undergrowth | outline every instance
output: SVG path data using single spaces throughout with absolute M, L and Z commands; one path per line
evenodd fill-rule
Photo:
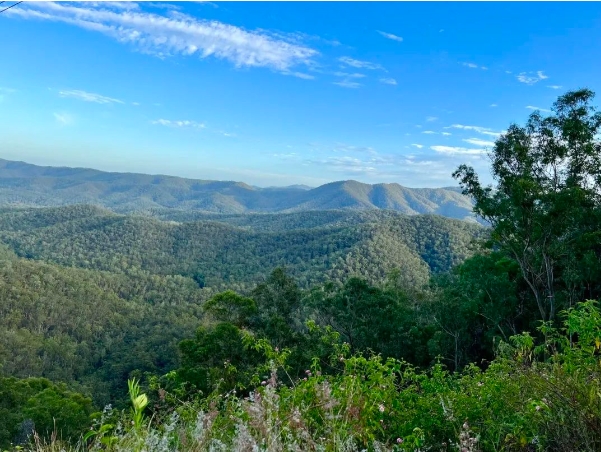
M 595 302 L 587 301 L 563 313 L 563 325 L 560 329 L 544 323 L 539 329 L 543 340 L 539 343 L 527 332 L 497 346 L 497 358 L 483 369 L 473 364 L 459 373 L 449 373 L 441 363 L 424 372 L 402 361 L 374 356 L 351 356 L 345 346 L 338 347 L 332 358 L 342 370 L 336 375 L 324 375 L 316 362 L 299 381 L 281 381 L 286 369 L 287 350 L 272 349 L 265 341 L 253 344 L 268 356 L 268 366 L 259 377 L 257 387 L 249 393 L 218 392 L 199 400 L 179 401 L 177 395 L 155 386 L 152 390 L 162 402 L 161 409 L 149 410 L 149 399 L 136 380 L 130 381 L 131 410 L 120 412 L 107 408 L 77 444 L 62 443 L 57 434 L 43 440 L 34 434 L 29 444 L 12 449 L 34 452 L 133 451 L 147 452 L 172 451 L 300 452 L 311 451 L 462 451 L 601 451 L 601 316 Z

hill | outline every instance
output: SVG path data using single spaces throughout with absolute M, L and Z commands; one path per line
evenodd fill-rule
M 145 216 L 116 214 L 100 207 L 78 205 L 52 208 L 0 208 L 0 240 L 22 257 L 89 269 L 136 274 L 179 275 L 194 278 L 203 286 L 218 289 L 227 287 L 242 290 L 251 286 L 276 267 L 285 266 L 304 288 L 328 279 L 343 281 L 351 275 L 360 276 L 374 282 L 381 281 L 392 269 L 400 269 L 408 280 L 424 283 L 432 272 L 446 271 L 469 255 L 473 239 L 484 231 L 479 225 L 432 215 L 409 216 L 387 211 L 331 211 L 286 213 L 197 217 L 195 221 L 174 221 L 173 212 L 168 212 L 169 222 Z
M 82 168 L 46 167 L 0 159 L 0 206 L 16 205 L 32 207 L 55 206 L 77 204 L 92 204 L 108 208 L 121 213 L 146 212 L 164 208 L 211 213 L 228 214 L 262 212 L 293 212 L 313 210 L 345 209 L 352 210 L 387 209 L 412 215 L 428 213 L 460 219 L 472 219 L 472 202 L 455 188 L 428 189 L 416 189 L 404 187 L 398 184 L 366 184 L 351 180 L 334 182 L 314 188 L 299 186 L 259 188 L 239 182 L 227 181 L 196 180 L 170 176 L 107 172 Z

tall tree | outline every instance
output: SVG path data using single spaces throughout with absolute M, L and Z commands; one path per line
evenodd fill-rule
M 545 118 L 537 111 L 530 116 L 524 128 L 514 124 L 496 142 L 491 154 L 492 172 L 497 187 L 483 187 L 474 169 L 462 164 L 452 175 L 460 181 L 464 194 L 469 195 L 475 200 L 475 213 L 491 223 L 493 244 L 510 254 L 518 263 L 522 275 L 532 293 L 542 320 L 552 320 L 561 304 L 571 304 L 584 294 L 582 290 L 591 285 L 590 275 L 577 263 L 583 259 L 595 268 L 600 269 L 601 243 L 599 234 L 601 229 L 600 201 L 601 191 L 601 145 L 599 138 L 601 115 L 590 104 L 595 94 L 587 89 L 568 92 L 553 104 L 553 114 Z

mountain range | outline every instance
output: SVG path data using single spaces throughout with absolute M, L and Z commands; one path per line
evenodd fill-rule
M 395 183 L 371 185 L 352 180 L 332 182 L 315 188 L 299 185 L 284 187 L 261 188 L 240 182 L 186 179 L 174 176 L 108 172 L 84 168 L 50 167 L 0 159 L 0 206 L 45 207 L 78 204 L 91 204 L 107 208 L 119 213 L 130 213 L 159 212 L 165 209 L 213 214 L 270 213 L 285 213 L 320 210 L 360 210 L 383 209 L 396 211 L 410 215 L 421 214 L 436 214 L 456 219 L 473 220 L 471 200 L 454 187 L 440 188 L 408 188 Z

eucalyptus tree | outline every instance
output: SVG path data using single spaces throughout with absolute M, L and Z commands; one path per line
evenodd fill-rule
M 492 225 L 492 242 L 495 247 L 508 253 L 519 265 L 520 271 L 532 294 L 542 320 L 553 320 L 561 305 L 571 305 L 580 298 L 598 296 L 601 270 L 601 217 L 600 213 L 601 181 L 601 143 L 599 139 L 601 115 L 591 104 L 594 94 L 588 88 L 564 93 L 554 104 L 550 115 L 544 116 L 538 111 L 531 114 L 525 126 L 513 124 L 496 142 L 490 154 L 492 175 L 496 185 L 484 187 L 474 169 L 462 164 L 452 175 L 459 180 L 464 193 L 475 200 L 474 212 Z

